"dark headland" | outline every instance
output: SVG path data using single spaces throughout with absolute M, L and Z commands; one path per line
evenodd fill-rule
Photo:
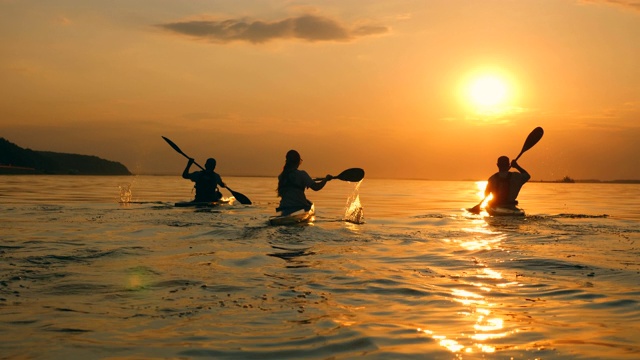
M 103 159 L 95 156 L 53 152 L 45 151 L 38 151 L 22 148 L 17 145 L 10 142 L 4 138 L 0 138 L 0 174 L 20 174 L 49 175 L 133 175 L 123 164 L 116 162 Z

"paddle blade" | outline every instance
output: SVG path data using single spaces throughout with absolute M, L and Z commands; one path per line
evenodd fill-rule
M 514 160 L 518 160 L 521 155 L 528 150 L 538 143 L 541 138 L 542 138 L 544 134 L 544 130 L 540 127 L 536 127 L 529 135 L 525 141 L 525 142 L 520 153 Z
M 161 137 L 176 151 L 182 155 L 186 158 L 190 159 L 190 157 L 181 150 L 174 142 L 167 138 L 163 136 Z M 201 165 L 194 161 L 194 164 L 200 168 L 200 169 L 204 170 L 204 169 Z
M 176 151 L 181 154 L 186 156 L 178 146 L 172 141 L 166 137 L 162 136 L 163 139 Z
M 481 204 L 479 204 L 471 208 L 467 208 L 466 210 L 471 213 L 475 214 L 479 214 L 481 209 L 480 208 Z
M 487 196 L 485 196 L 478 204 L 471 208 L 467 208 L 466 210 L 471 213 L 476 214 L 480 214 L 481 210 L 481 206 L 487 198 Z
M 359 168 L 351 168 L 344 171 L 337 176 L 333 178 L 345 181 L 353 182 L 357 182 L 363 179 L 365 174 L 363 169 Z
M 247 205 L 251 205 L 252 203 L 249 198 L 244 195 L 244 194 L 234 191 L 227 187 L 227 188 L 235 198 L 238 201 L 242 204 Z

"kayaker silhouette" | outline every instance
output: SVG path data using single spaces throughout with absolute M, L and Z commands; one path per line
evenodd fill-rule
M 314 204 L 305 197 L 305 190 L 309 188 L 315 191 L 321 190 L 329 180 L 333 178 L 330 174 L 324 178 L 313 180 L 306 171 L 298 169 L 302 161 L 300 154 L 295 150 L 291 150 L 286 153 L 285 163 L 281 172 L 278 177 L 277 195 L 281 198 L 280 203 L 276 211 L 282 212 L 282 215 L 287 215 L 299 210 L 309 211 Z
M 488 204 L 489 208 L 500 208 L 516 210 L 518 203 L 517 198 L 522 187 L 531 177 L 529 173 L 518 164 L 516 160 L 510 161 L 507 156 L 500 156 L 497 161 L 499 171 L 491 176 L 488 181 L 485 191 L 485 197 L 492 193 L 493 197 Z M 510 168 L 515 168 L 519 172 L 509 172 Z
M 226 187 L 219 174 L 214 171 L 217 163 L 213 157 L 206 160 L 204 170 L 191 173 L 189 173 L 190 166 L 196 161 L 192 158 L 189 158 L 187 165 L 183 172 L 182 177 L 193 181 L 196 193 L 194 202 L 212 202 L 220 200 L 222 196 L 217 186 Z

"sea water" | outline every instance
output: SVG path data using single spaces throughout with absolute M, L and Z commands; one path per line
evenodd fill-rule
M 640 359 L 640 185 L 527 183 L 519 199 L 528 216 L 520 218 L 493 218 L 463 211 L 480 201 L 479 185 L 470 181 L 421 181 L 364 179 L 357 189 L 355 184 L 333 180 L 320 192 L 306 191 L 316 206 L 316 221 L 312 225 L 275 227 L 266 224 L 278 203 L 275 178 L 224 178 L 228 185 L 252 199 L 253 205 L 231 204 L 214 208 L 175 208 L 172 203 L 193 199 L 192 184 L 176 176 L 87 177 L 83 176 L 0 176 L 0 359 L 139 359 L 143 358 L 288 359 Z M 354 214 L 354 202 L 360 217 L 343 220 Z

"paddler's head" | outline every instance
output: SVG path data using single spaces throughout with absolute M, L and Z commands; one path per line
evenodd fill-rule
M 295 150 L 289 150 L 286 155 L 286 160 L 285 167 L 292 167 L 297 168 L 300 164 L 302 161 L 300 154 Z
M 213 158 L 208 158 L 205 164 L 205 170 L 210 171 L 214 171 L 217 163 L 216 164 L 216 160 Z
M 497 164 L 499 171 L 508 171 L 510 168 L 510 161 L 508 157 L 506 156 L 500 156 L 497 161 Z

